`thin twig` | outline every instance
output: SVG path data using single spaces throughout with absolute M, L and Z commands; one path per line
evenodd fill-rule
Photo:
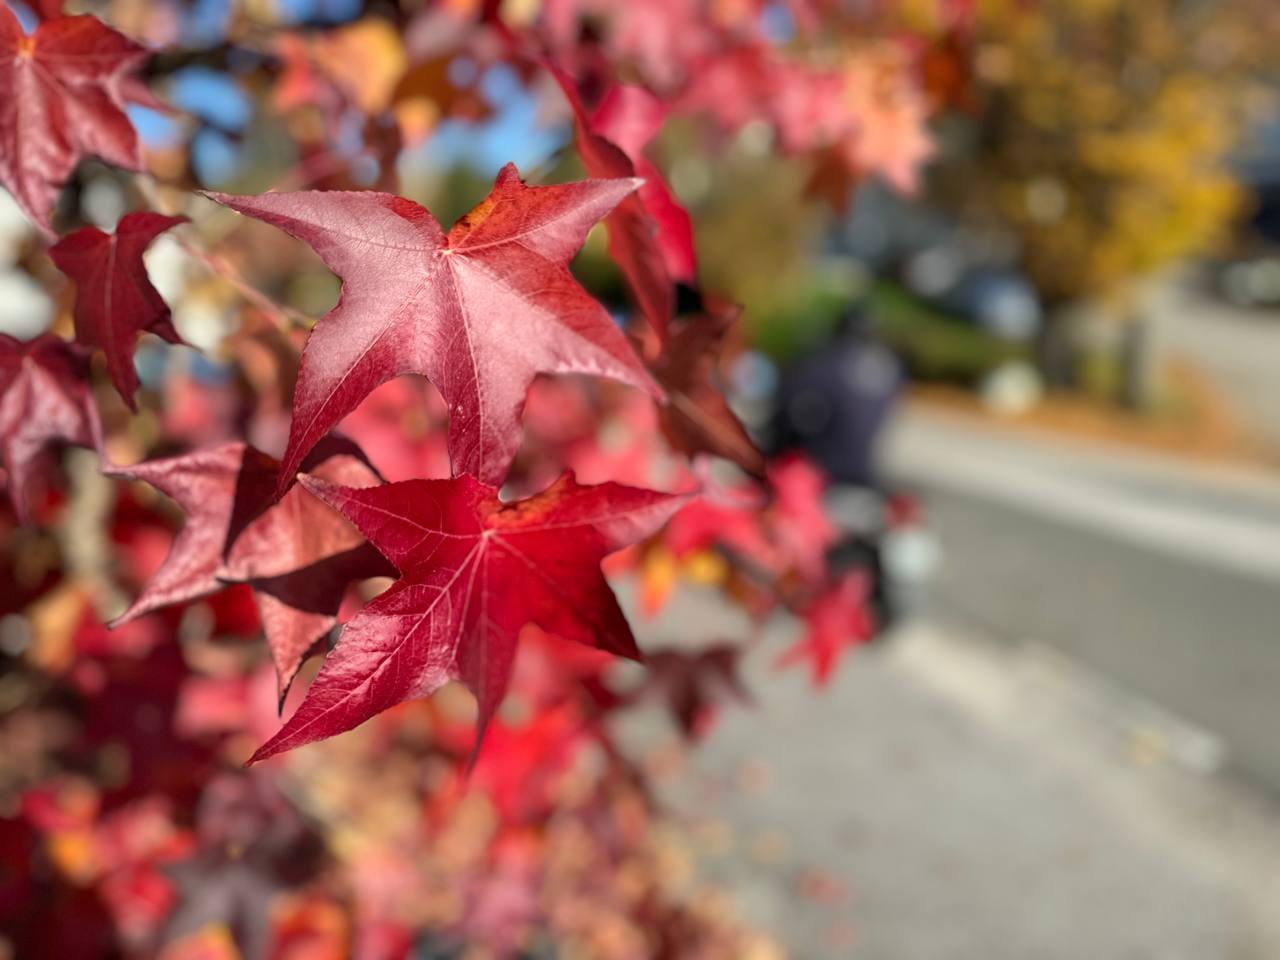
M 312 324 L 310 318 L 293 308 L 278 303 L 245 280 L 234 266 L 224 258 L 193 243 L 178 232 L 171 234 L 184 252 L 214 274 L 228 283 L 246 300 L 267 315 L 285 332 L 294 327 L 308 327 Z M 148 176 L 140 174 L 134 177 L 135 186 L 153 209 L 166 213 L 171 206 L 163 201 L 154 184 Z
M 175 234 L 175 240 L 186 253 L 229 284 L 246 300 L 268 315 L 286 332 L 293 327 L 310 327 L 310 318 L 296 309 L 278 303 L 243 279 L 235 268 L 226 260 L 197 246 L 182 236 Z

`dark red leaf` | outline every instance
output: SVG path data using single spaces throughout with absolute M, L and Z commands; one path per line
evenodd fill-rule
M 690 455 L 705 452 L 730 460 L 755 477 L 764 477 L 764 458 L 729 405 L 717 382 L 718 364 L 724 341 L 742 311 L 736 307 L 724 307 L 687 320 L 671 340 L 654 367 L 654 374 L 668 392 L 668 404 L 659 410 L 663 430 L 674 447 Z
M 48 443 L 58 440 L 77 445 L 97 447 L 100 439 L 98 416 L 89 388 L 88 362 L 84 352 L 55 336 L 47 334 L 25 343 L 0 333 L 0 459 L 6 472 L 10 498 L 19 520 L 27 520 L 25 492 L 35 458 Z
M 445 234 L 429 212 L 410 200 L 376 192 L 304 192 L 253 197 L 211 196 L 232 208 L 275 225 L 311 245 L 344 283 L 340 304 L 317 323 L 304 351 L 295 397 L 294 416 L 278 489 L 287 488 L 307 451 L 379 384 L 401 374 L 422 373 L 436 385 L 450 408 L 449 446 L 454 472 L 471 474 L 486 483 L 501 484 L 520 441 L 520 417 L 528 387 L 538 373 L 580 372 L 610 377 L 663 396 L 605 310 L 576 283 L 567 266 L 593 224 L 638 186 L 635 180 L 594 180 L 537 188 L 526 187 L 511 164 L 501 172 L 490 196 Z
M 528 499 L 504 505 L 495 490 L 466 475 L 452 480 L 417 480 L 364 489 L 337 487 L 304 475 L 301 483 L 356 524 L 401 572 L 401 579 L 348 623 L 300 707 L 280 732 L 256 752 L 250 762 L 346 731 L 403 701 L 427 696 L 451 680 L 463 681 L 477 697 L 479 713 L 477 744 L 506 690 L 521 630 L 530 623 L 563 638 L 627 657 L 639 657 L 632 633 L 599 567 L 604 556 L 655 532 L 686 498 L 612 484 L 580 487 L 569 473 L 551 487 Z
M 740 646 L 718 645 L 700 651 L 662 650 L 647 657 L 648 674 L 645 682 L 635 695 L 641 699 L 655 699 L 665 704 L 687 739 L 697 739 L 706 733 L 721 703 L 730 700 L 749 705 L 752 700 L 739 675 Z
M 187 517 L 164 563 L 135 602 L 112 625 L 120 625 L 155 609 L 214 593 L 233 581 L 252 585 L 283 694 L 312 646 L 334 626 L 346 584 L 356 579 L 393 573 L 377 553 L 369 549 L 356 529 L 304 490 L 294 488 L 280 501 L 271 506 L 278 465 L 273 459 L 242 443 L 236 442 L 176 457 L 105 470 L 108 475 L 146 481 L 177 502 Z M 380 478 L 351 445 L 333 438 L 318 447 L 306 465 L 322 478 L 349 484 L 375 484 Z
M 95 155 L 112 164 L 135 171 L 144 166 L 138 139 L 125 111 L 127 101 L 153 103 L 140 82 L 131 75 L 149 55 L 147 50 L 89 15 L 46 19 L 32 35 L 25 35 L 15 13 L 0 3 L 0 136 L 0 180 L 32 220 L 52 235 L 51 212 L 61 187 L 84 155 Z
M 134 212 L 123 216 L 112 235 L 88 226 L 61 239 L 48 251 L 56 266 L 76 282 L 75 320 L 77 341 L 104 349 L 112 382 L 131 409 L 136 409 L 134 396 L 139 385 L 132 358 L 139 333 L 150 332 L 173 344 L 182 342 L 171 322 L 169 308 L 149 280 L 142 258 L 147 247 L 161 233 L 187 220 L 183 217 L 174 217 L 148 212 Z

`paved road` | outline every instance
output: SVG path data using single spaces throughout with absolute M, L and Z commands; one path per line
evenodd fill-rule
M 1261 438 L 1280 447 L 1280 310 L 1246 310 L 1207 297 L 1179 284 L 1169 284 L 1152 292 L 1150 310 L 1159 323 L 1156 332 L 1158 349 L 1190 360 L 1207 375 L 1233 404 L 1246 425 Z
M 900 420 L 887 447 L 892 471 L 924 494 L 931 527 L 942 543 L 944 560 L 928 597 L 931 615 L 1012 643 L 1047 643 L 1223 738 L 1231 767 L 1280 794 L 1280 478 L 1197 468 L 1095 448 L 1044 442 L 914 413 Z
M 1230 781 L 1191 773 L 1146 748 L 1166 732 L 1162 723 L 1102 682 L 1033 647 L 1016 648 L 920 620 L 907 625 L 890 645 L 855 653 L 828 688 L 816 693 L 802 671 L 775 672 L 772 658 L 794 625 L 774 623 L 764 651 L 749 658 L 745 672 L 759 709 L 727 708 L 708 740 L 665 782 L 664 797 L 689 818 L 701 876 L 729 889 L 743 918 L 771 933 L 796 960 L 1273 960 L 1280 952 L 1280 820 L 1274 809 Z M 688 633 L 690 622 L 731 624 L 714 598 L 681 596 L 660 623 L 646 625 L 641 645 Z M 666 718 L 652 714 L 630 717 L 635 742 L 662 740 Z
M 702 874 L 729 887 L 746 918 L 776 935 L 791 957 L 866 960 L 1270 960 L 1280 953 L 1280 803 L 1235 776 L 1221 776 L 1219 736 L 1233 768 L 1280 791 L 1280 603 L 1280 494 L 1272 477 L 1208 470 L 1024 437 L 915 412 L 895 425 L 887 452 L 893 470 L 921 486 L 945 554 L 928 610 L 909 621 L 891 644 L 854 653 L 827 690 L 815 693 L 801 671 L 775 672 L 772 659 L 798 626 L 779 618 L 745 669 L 759 709 L 727 708 L 710 738 L 666 781 L 665 796 L 691 819 Z M 638 621 L 642 647 L 656 648 L 688 636 L 743 636 L 750 626 L 713 595 L 687 590 L 655 621 Z M 664 743 L 670 722 L 654 713 L 631 718 L 637 742 Z

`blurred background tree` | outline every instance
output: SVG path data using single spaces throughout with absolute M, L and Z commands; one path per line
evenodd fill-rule
M 1249 199 L 1226 162 L 1267 100 L 1257 72 L 1262 55 L 1251 4 L 1169 0 L 1064 0 L 1030 4 L 1014 0 L 987 0 L 974 24 L 974 112 L 947 123 L 948 156 L 936 169 L 935 192 L 942 205 L 968 223 L 1010 235 L 1016 244 L 1018 260 L 1042 298 L 1048 319 L 1041 339 L 1041 363 L 1052 386 L 1076 384 L 1080 360 L 1073 338 L 1077 305 L 1120 323 L 1121 397 L 1136 406 L 1150 403 L 1152 386 L 1144 317 L 1137 296 L 1143 282 L 1170 265 L 1214 251 L 1226 241 Z

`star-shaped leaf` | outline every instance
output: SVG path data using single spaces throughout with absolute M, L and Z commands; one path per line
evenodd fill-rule
M 511 164 L 501 172 L 490 196 L 445 233 L 427 210 L 410 200 L 377 192 L 304 192 L 245 197 L 211 194 L 219 202 L 278 227 L 309 244 L 344 282 L 340 304 L 318 322 L 305 347 L 295 395 L 294 416 L 278 488 L 286 490 L 307 451 L 379 384 L 401 374 L 422 373 L 437 386 L 450 409 L 449 447 L 454 471 L 500 485 L 521 440 L 520 417 L 528 388 L 538 373 L 588 373 L 612 378 L 663 395 L 606 311 L 573 278 L 567 266 L 593 224 L 636 188 L 635 180 L 591 180 L 549 187 L 526 187 Z
M 51 215 L 58 193 L 83 155 L 95 155 L 114 165 L 139 171 L 143 166 L 138 137 L 124 110 L 127 102 L 155 103 L 133 74 L 149 55 L 147 50 L 89 15 L 56 18 L 43 21 L 32 35 L 25 34 L 17 17 L 6 5 L 0 3 L 0 181 L 34 222 L 52 235 Z
M 810 665 L 814 687 L 822 687 L 829 683 L 844 653 L 851 648 L 862 644 L 875 637 L 876 627 L 869 603 L 869 586 L 866 573 L 854 570 L 828 586 L 803 613 L 807 626 L 806 635 L 777 659 L 777 666 L 784 667 L 807 661 Z
M 310 649 L 334 626 L 344 589 L 353 580 L 395 573 L 355 528 L 302 489 L 293 488 L 281 501 L 271 504 L 278 466 L 277 461 L 239 441 L 179 456 L 105 470 L 109 475 L 145 481 L 179 503 L 187 518 L 165 561 L 139 597 L 112 625 L 120 625 L 155 609 L 209 595 L 231 582 L 247 582 L 253 587 L 283 695 Z M 373 484 L 380 479 L 354 445 L 333 437 L 317 447 L 305 465 L 320 477 L 347 484 Z
M 170 309 L 149 280 L 142 258 L 147 247 L 161 233 L 187 220 L 183 217 L 174 217 L 148 212 L 133 212 L 122 217 L 112 235 L 90 226 L 69 234 L 48 250 L 56 266 L 76 282 L 75 320 L 77 341 L 104 349 L 112 382 L 131 409 L 136 409 L 134 397 L 139 383 L 132 359 L 138 334 L 150 331 L 170 343 L 182 342 L 170 319 Z
M 98 415 L 89 388 L 88 362 L 84 351 L 48 333 L 26 343 L 0 333 L 0 460 L 6 473 L 10 498 L 18 518 L 27 521 L 25 493 L 36 457 L 48 443 L 58 440 L 77 445 L 98 447 L 100 438 Z
M 687 498 L 612 484 L 581 486 L 568 473 L 544 492 L 515 503 L 501 503 L 496 490 L 466 475 L 452 480 L 416 480 L 363 489 L 341 488 L 304 475 L 300 480 L 309 490 L 348 517 L 401 572 L 401 579 L 349 622 L 299 708 L 280 732 L 255 753 L 250 762 L 349 730 L 404 700 L 427 696 L 451 680 L 462 680 L 477 697 L 479 712 L 477 744 L 506 690 L 521 630 L 531 623 L 563 638 L 627 657 L 639 657 L 632 633 L 599 567 L 603 557 L 656 531 Z

